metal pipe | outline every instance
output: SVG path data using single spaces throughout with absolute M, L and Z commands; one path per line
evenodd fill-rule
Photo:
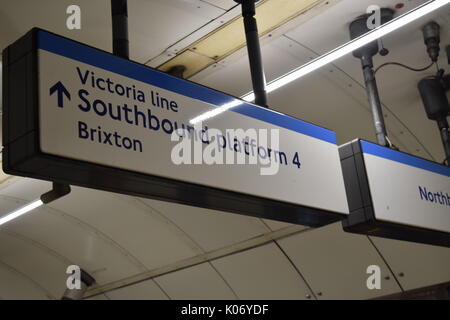
M 445 157 L 444 163 L 445 165 L 450 166 L 450 136 L 448 120 L 445 118 L 438 120 L 438 124 L 445 153 L 446 159 Z
M 387 132 L 384 120 L 381 103 L 378 91 L 378 89 L 371 59 L 370 57 L 370 61 L 366 61 L 362 58 L 364 80 L 369 103 L 371 108 L 376 135 L 377 141 L 379 145 L 386 146 L 390 146 L 386 138 Z
M 113 39 L 113 54 L 126 59 L 129 59 L 129 51 L 128 28 L 128 19 L 127 0 L 111 0 L 112 23 Z
M 254 94 L 255 94 L 255 104 L 268 108 L 267 103 L 266 82 L 262 62 L 261 51 L 256 19 L 254 17 L 256 12 L 255 5 L 256 0 L 234 0 L 241 4 L 245 30 L 251 75 Z
M 67 288 L 64 293 L 61 299 L 62 300 L 81 300 L 83 297 L 88 288 L 94 284 L 95 283 L 95 279 L 85 271 L 82 269 L 80 269 L 80 286 L 79 288 L 71 289 Z

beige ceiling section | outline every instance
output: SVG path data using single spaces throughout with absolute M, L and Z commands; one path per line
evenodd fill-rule
M 104 50 L 110 51 L 112 42 L 111 33 L 110 0 L 77 0 L 75 3 L 81 7 L 82 21 L 81 30 L 69 30 L 66 26 L 66 10 L 69 5 L 74 4 L 72 0 L 41 0 L 37 1 L 33 0 L 0 0 L 0 51 L 23 35 L 34 27 L 39 27 Z
M 239 49 L 245 46 L 245 35 L 242 17 L 238 17 L 225 24 L 191 45 L 182 52 L 176 57 L 159 66 L 159 70 L 166 71 L 176 64 L 185 65 L 189 70 L 183 75 L 187 78 L 215 62 L 220 60 Z M 318 4 L 325 2 L 325 0 L 299 0 L 295 1 L 287 0 L 265 0 L 257 3 L 256 18 L 258 22 L 258 28 L 260 36 L 264 35 L 275 29 L 293 18 L 307 11 Z M 191 52 L 186 55 L 185 52 Z
M 0 232 L 0 264 L 8 266 L 32 281 L 46 292 L 47 298 L 54 299 L 58 299 L 64 291 L 66 276 L 65 272 L 67 267 L 66 263 L 50 252 L 44 249 L 37 247 L 31 243 L 22 239 L 12 236 L 4 232 Z
M 237 3 L 233 0 L 203 0 L 201 1 L 206 2 L 221 8 L 223 9 L 228 10 L 237 5 Z
M 11 177 L 11 176 L 4 173 L 2 169 L 0 169 L 0 184 L 1 184 Z M 0 161 L 0 166 L 2 165 L 2 161 Z
M 178 65 L 182 65 L 186 67 L 186 69 L 182 75 L 187 78 L 194 74 L 205 67 L 215 62 L 214 59 L 207 56 L 202 55 L 190 50 L 186 50 L 167 62 L 159 68 L 162 71 L 167 72 L 173 67 Z
M 344 143 L 357 137 L 374 140 L 373 123 L 362 78 L 362 71 L 358 60 L 349 55 L 321 69 L 269 94 L 269 105 L 273 109 L 333 130 L 337 133 L 338 143 Z M 386 122 L 391 139 L 401 150 L 429 159 L 441 160 L 443 152 L 438 131 L 434 123 L 426 118 L 417 88 L 417 81 L 431 72 L 415 73 L 393 67 L 380 70 L 378 84 L 386 118 Z M 282 36 L 262 45 L 263 62 L 267 80 L 270 81 L 316 57 L 330 46 L 335 47 L 348 40 L 347 22 L 364 9 L 370 0 L 362 0 L 356 4 L 351 1 L 341 1 L 331 10 L 326 10 L 287 33 L 290 37 Z M 212 87 L 233 95 L 239 96 L 251 90 L 251 81 L 249 73 L 241 70 L 248 70 L 248 60 L 246 56 L 235 53 L 224 59 L 215 68 L 211 66 L 193 76 L 191 80 L 206 86 Z M 376 66 L 388 61 L 403 61 L 414 66 L 420 66 L 428 61 L 419 26 L 405 27 L 401 34 L 394 33 L 384 42 L 391 52 L 387 57 L 375 57 Z M 450 43 L 449 31 L 443 30 L 442 43 Z M 441 65 L 446 66 L 445 54 L 441 54 Z M 349 123 L 349 116 L 356 120 Z M 413 56 L 409 52 L 418 52 Z M 335 20 L 334 13 L 339 18 Z
M 380 256 L 371 244 L 366 236 L 357 235 L 344 232 L 340 222 L 307 232 L 303 232 L 277 241 L 298 268 L 314 291 L 315 295 L 319 299 L 368 299 L 399 292 L 401 291 L 389 269 Z M 376 265 L 380 267 L 382 279 L 380 290 L 369 290 L 366 285 L 368 276 L 366 272 L 368 265 Z
M 192 31 L 202 27 L 207 24 L 212 20 L 222 15 L 226 11 L 220 8 L 199 0 L 186 0 L 182 1 L 178 0 L 133 0 L 128 2 L 129 20 L 130 58 L 141 63 L 145 63 L 151 58 L 161 53 L 168 45 L 172 44 L 189 35 Z
M 202 253 L 199 249 L 181 232 L 162 217 L 156 213 L 123 200 L 110 193 L 78 188 L 73 188 L 70 196 L 65 197 L 50 204 L 51 207 L 68 213 L 87 223 L 105 234 L 119 244 L 148 269 L 154 269 Z
M 180 300 L 185 299 L 195 300 L 199 299 L 204 300 L 212 300 L 216 299 L 223 300 L 234 300 L 236 297 L 233 292 L 209 263 L 204 263 L 185 269 L 184 269 L 158 277 L 154 279 L 159 285 L 169 296 L 172 299 Z
M 100 285 L 137 274 L 146 270 L 145 266 L 118 243 L 97 229 L 70 215 L 47 207 L 43 207 L 34 211 L 23 217 L 3 227 L 3 231 L 21 238 L 32 240 L 33 245 L 45 248 L 57 254 L 66 267 L 72 264 L 79 265 L 90 273 Z M 5 205 L 5 200 L 1 199 L 1 204 Z M 60 283 L 63 289 L 64 283 Z
M 50 298 L 50 295 L 41 287 L 31 279 L 29 278 L 10 266 L 1 262 L 0 263 L 0 300 L 22 300 L 26 299 L 35 300 L 46 300 Z
M 422 244 L 403 241 L 393 240 L 376 237 L 370 237 L 381 253 L 387 260 L 397 278 L 401 284 L 405 291 L 424 287 L 450 281 L 450 248 L 441 247 Z
M 220 274 L 221 274 L 240 299 L 256 299 L 260 300 L 271 299 L 312 299 L 312 294 L 307 285 L 294 267 L 275 244 L 271 243 L 255 248 L 212 261 L 212 263 Z

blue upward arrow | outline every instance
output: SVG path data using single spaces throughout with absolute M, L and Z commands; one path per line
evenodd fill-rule
M 62 83 L 61 81 L 58 81 L 55 85 L 50 88 L 50 95 L 53 95 L 54 92 L 57 91 L 58 105 L 58 107 L 62 108 L 64 107 L 64 103 L 63 96 L 64 94 L 70 101 L 71 99 L 71 95 Z

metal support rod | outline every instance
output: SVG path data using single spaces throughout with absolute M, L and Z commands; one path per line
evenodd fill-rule
M 439 131 L 440 131 L 442 141 L 444 148 L 446 159 L 445 157 L 444 163 L 445 165 L 450 166 L 450 136 L 448 120 L 445 118 L 438 120 Z
M 70 185 L 53 182 L 53 186 L 51 191 L 49 191 L 46 193 L 41 195 L 40 200 L 45 204 L 49 203 L 66 195 L 70 193 L 71 190 Z
M 260 45 L 256 19 L 254 17 L 256 12 L 255 5 L 256 0 L 234 0 L 241 4 L 245 30 L 249 60 L 253 89 L 255 96 L 255 104 L 265 107 L 267 107 L 267 103 L 266 82 L 262 62 L 261 50 Z
M 383 115 L 382 108 L 378 91 L 375 75 L 373 68 L 372 59 L 362 59 L 363 72 L 368 99 L 371 108 L 376 134 L 377 141 L 379 145 L 385 146 L 389 146 L 389 144 L 386 137 L 387 133 Z
M 127 0 L 111 0 L 112 23 L 113 35 L 113 54 L 126 59 L 129 59 L 129 51 L 128 28 L 128 19 Z
M 97 282 L 95 280 L 92 276 L 82 269 L 80 271 L 80 286 L 77 290 L 77 288 L 71 289 L 67 288 L 64 293 L 61 299 L 62 300 L 81 300 L 83 297 L 88 288 Z

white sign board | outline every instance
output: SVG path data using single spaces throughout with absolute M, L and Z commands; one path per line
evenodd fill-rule
M 340 146 L 340 154 L 349 205 L 350 214 L 343 222 L 345 231 L 397 239 L 446 246 L 450 246 L 450 167 L 446 166 L 405 153 L 362 140 L 357 140 Z
M 402 224 L 446 232 L 450 232 L 450 168 L 422 159 L 362 141 L 362 148 L 373 205 L 376 219 L 389 222 Z
M 162 178 L 250 196 L 345 215 L 349 213 L 334 132 L 270 110 L 256 106 L 220 92 L 168 75 L 145 66 L 119 58 L 107 53 L 38 29 L 36 33 L 37 40 L 38 134 L 40 151 L 44 154 L 139 174 Z M 186 157 L 186 152 L 179 152 L 182 140 L 174 141 L 174 132 L 185 129 L 192 144 L 191 156 Z M 225 156 L 227 152 L 235 157 L 242 156 L 255 159 L 253 164 L 228 163 Z M 225 111 L 194 125 L 191 120 L 210 111 L 221 110 Z M 258 134 L 254 139 L 237 135 L 230 135 L 229 130 L 252 130 Z M 223 152 L 222 163 L 216 153 Z M 271 166 L 276 166 L 275 170 L 269 170 Z

